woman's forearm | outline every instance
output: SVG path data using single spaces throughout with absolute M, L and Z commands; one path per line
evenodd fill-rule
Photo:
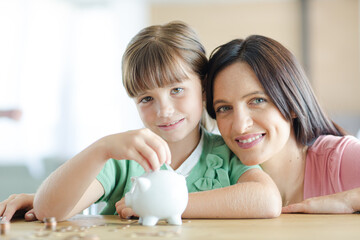
M 309 198 L 299 203 L 292 204 L 287 206 L 283 207 L 282 212 L 285 213 L 292 213 L 296 212 L 307 213 L 342 213 L 340 214 L 351 213 L 360 211 L 360 188 L 357 188 L 350 190 L 329 195 L 326 195 L 318 197 Z
M 228 187 L 207 191 L 192 193 L 189 194 L 189 203 L 183 215 L 184 218 L 272 218 L 280 215 L 282 206 L 280 194 L 276 186 L 268 176 L 259 176 L 258 180 L 252 181 L 240 182 L 234 185 Z M 259 175 L 256 172 L 255 175 Z

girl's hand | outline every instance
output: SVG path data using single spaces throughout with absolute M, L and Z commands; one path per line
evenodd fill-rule
M 134 160 L 140 164 L 146 171 L 157 170 L 165 163 L 171 164 L 171 154 L 167 142 L 147 128 L 143 128 L 145 129 L 134 130 L 108 136 L 101 139 L 100 142 L 105 140 L 105 144 L 108 158 L 121 159 L 125 159 Z
M 37 220 L 37 219 L 34 213 L 33 207 L 33 203 L 35 194 L 14 194 L 9 196 L 9 198 L 1 202 L 0 203 L 0 215 L 4 220 L 9 221 L 13 218 L 14 215 L 23 215 L 24 212 L 26 212 L 24 216 L 26 221 L 32 221 Z M 22 214 L 17 214 L 20 213 Z
M 294 204 L 289 205 L 282 208 L 282 213 L 340 213 L 353 213 L 360 210 L 359 207 L 360 201 L 359 194 L 359 189 L 354 189 L 349 191 L 337 193 L 335 194 L 318 197 L 311 198 L 307 199 L 302 202 Z
M 123 198 L 115 204 L 117 213 L 119 214 L 120 218 L 126 219 L 134 216 L 137 217 L 138 217 L 132 209 L 133 208 L 126 207 L 125 202 L 125 198 Z

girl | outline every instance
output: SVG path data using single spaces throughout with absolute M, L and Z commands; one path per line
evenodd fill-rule
M 281 199 L 275 184 L 267 175 L 257 167 L 248 167 L 242 164 L 227 147 L 220 136 L 209 133 L 200 124 L 203 105 L 203 94 L 201 81 L 205 76 L 208 64 L 204 49 L 194 32 L 185 23 L 173 22 L 162 26 L 151 26 L 140 31 L 129 44 L 123 58 L 123 83 L 130 97 L 134 99 L 140 116 L 146 128 L 107 136 L 97 141 L 65 163 L 48 177 L 39 188 L 34 198 L 34 211 L 38 219 L 52 216 L 61 221 L 78 213 L 93 203 L 101 201 L 108 202 L 101 214 L 118 214 L 124 218 L 134 215 L 133 211 L 125 206 L 122 199 L 131 186 L 130 178 L 151 170 L 166 169 L 165 163 L 186 177 L 189 193 L 189 203 L 182 217 L 189 218 L 266 218 L 279 216 L 281 209 Z M 132 161 L 114 159 L 132 159 Z
M 284 206 L 283 212 L 330 213 L 350 213 L 360 210 L 360 142 L 352 136 L 348 136 L 325 115 L 315 97 L 303 70 L 293 55 L 279 43 L 269 38 L 255 35 L 244 39 L 236 39 L 215 49 L 209 60 L 209 72 L 205 86 L 207 98 L 207 110 L 211 117 L 216 118 L 218 126 L 222 136 L 229 147 L 241 160 L 246 165 L 252 165 L 259 164 L 272 178 L 279 188 Z

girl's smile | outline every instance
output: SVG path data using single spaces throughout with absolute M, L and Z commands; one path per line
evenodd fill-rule
M 159 128 L 165 131 L 169 131 L 177 128 L 178 127 L 184 122 L 185 118 L 181 118 L 183 119 L 178 120 L 168 123 L 158 125 Z

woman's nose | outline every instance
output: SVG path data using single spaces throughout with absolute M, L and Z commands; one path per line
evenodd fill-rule
M 234 111 L 234 114 L 233 129 L 240 133 L 243 133 L 247 131 L 253 124 L 253 119 L 250 113 L 246 110 L 242 109 L 243 110 L 238 109 Z

